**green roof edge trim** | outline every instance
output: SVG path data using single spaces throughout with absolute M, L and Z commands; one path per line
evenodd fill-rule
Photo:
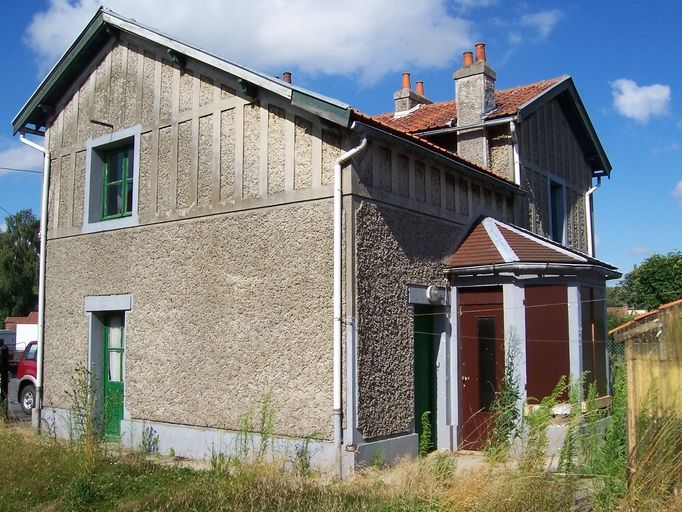
M 294 89 L 292 92 L 291 105 L 298 107 L 315 114 L 320 117 L 348 128 L 350 121 L 351 109 L 335 105 L 315 96 Z
M 103 8 L 99 8 L 96 14 L 74 42 L 55 65 L 43 81 L 12 122 L 13 130 L 13 136 L 23 128 L 29 119 L 45 98 L 60 82 L 70 64 L 86 50 L 88 45 L 97 33 L 105 24 L 102 16 L 103 12 Z

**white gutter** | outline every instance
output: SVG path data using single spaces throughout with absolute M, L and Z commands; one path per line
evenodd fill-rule
M 518 136 L 516 130 L 516 123 L 513 119 L 509 123 L 509 127 L 512 141 L 513 153 L 514 180 L 517 185 L 521 186 L 521 177 L 520 162 L 518 142 Z
M 342 155 L 335 161 L 334 168 L 333 242 L 333 332 L 333 404 L 335 463 L 336 474 L 340 477 L 342 476 L 342 466 L 341 461 L 342 451 L 342 382 L 341 378 L 342 364 L 342 327 L 341 323 L 342 303 L 342 165 L 367 147 L 367 135 L 363 132 L 361 136 L 362 140 L 360 144 Z M 351 131 L 357 127 L 354 121 L 351 126 Z
M 485 276 L 506 273 L 519 275 L 521 274 L 574 276 L 580 273 L 589 272 L 597 272 L 602 275 L 607 279 L 616 279 L 621 277 L 621 273 L 598 264 L 592 264 L 578 263 L 574 264 L 568 263 L 546 263 L 524 262 L 507 262 L 509 263 L 488 264 L 465 267 L 447 268 L 443 271 L 446 276 L 455 277 Z
M 585 197 L 585 203 L 587 226 L 589 231 L 587 239 L 588 245 L 588 253 L 591 257 L 595 257 L 594 239 L 595 233 L 592 212 L 592 194 L 601 186 L 601 176 L 597 176 L 597 184 L 586 192 Z
M 49 177 L 50 179 L 50 154 L 48 150 L 25 138 L 22 132 L 19 137 L 21 142 L 43 153 L 44 159 L 42 193 L 40 224 L 40 249 L 39 272 L 39 284 L 38 293 L 39 297 L 38 310 L 38 330 L 36 384 L 36 394 L 32 418 L 33 426 L 39 430 L 41 426 L 41 419 L 43 387 L 43 364 L 44 342 L 45 296 L 46 247 L 47 235 L 48 207 Z
M 466 130 L 506 124 L 516 120 L 518 116 L 509 116 L 506 117 L 462 126 L 457 126 L 421 132 L 417 132 L 413 135 L 424 138 L 434 135 L 444 134 Z

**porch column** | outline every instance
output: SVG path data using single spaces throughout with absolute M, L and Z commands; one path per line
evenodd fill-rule
M 527 381 L 526 348 L 526 330 L 524 301 L 525 297 L 524 287 L 516 283 L 503 284 L 505 340 L 505 361 L 506 365 L 512 357 L 515 368 L 515 376 L 519 386 L 520 396 L 518 405 L 521 411 L 527 397 L 526 389 Z
M 573 380 L 580 379 L 583 371 L 582 356 L 582 310 L 579 284 L 570 284 L 567 286 L 568 294 L 568 327 L 569 341 L 569 365 L 571 376 Z
M 460 414 L 459 413 L 459 384 L 460 380 L 459 369 L 459 305 L 457 287 L 450 288 L 450 330 L 449 343 L 447 348 L 448 356 L 448 393 L 450 399 L 447 404 L 448 410 L 450 445 L 450 450 L 456 451 L 458 447 L 458 440 L 457 436 L 459 429 Z

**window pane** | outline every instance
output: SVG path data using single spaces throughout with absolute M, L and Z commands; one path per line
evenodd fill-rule
M 121 317 L 109 317 L 109 328 L 108 349 L 117 349 L 122 347 L 121 342 L 121 336 L 122 332 L 121 323 Z
M 107 153 L 106 160 L 106 183 L 114 183 L 123 179 L 123 169 L 125 150 L 118 150 Z
M 134 173 L 134 159 L 133 161 L 134 152 L 132 147 L 128 147 L 127 149 L 126 147 L 127 157 L 127 179 L 132 180 Z
M 29 347 L 29 349 L 25 357 L 25 360 L 34 360 L 36 359 L 37 351 L 37 344 Z
M 127 185 L 126 206 L 125 213 L 131 213 L 133 208 L 133 185 L 132 181 L 129 181 Z
M 111 185 L 106 186 L 106 209 L 104 213 L 105 216 L 109 216 L 116 215 L 122 213 L 122 194 L 123 188 L 121 183 Z
M 121 382 L 121 353 L 117 351 L 112 351 L 108 353 L 109 361 L 109 367 L 108 378 L 109 382 Z

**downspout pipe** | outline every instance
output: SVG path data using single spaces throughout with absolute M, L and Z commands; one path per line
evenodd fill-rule
M 509 122 L 509 128 L 511 136 L 513 149 L 513 157 L 514 177 L 514 181 L 517 185 L 521 186 L 521 177 L 520 162 L 518 142 L 518 136 L 516 128 L 516 122 L 513 120 Z
M 601 185 L 601 176 L 597 176 L 597 184 L 588 190 L 585 195 L 585 208 L 587 219 L 587 226 L 589 231 L 587 239 L 588 245 L 588 253 L 591 257 L 595 257 L 594 237 L 595 233 L 592 209 L 592 195 Z
M 365 149 L 368 143 L 366 134 L 362 132 L 361 137 L 361 144 L 343 154 L 334 163 L 334 193 L 333 216 L 333 407 L 334 429 L 335 471 L 338 476 L 342 477 L 342 404 L 342 326 L 341 322 L 342 304 L 342 166 L 356 155 Z M 357 125 L 353 122 L 350 128 L 355 131 Z
M 43 390 L 43 365 L 44 341 L 45 295 L 46 253 L 48 209 L 48 199 L 50 172 L 50 154 L 47 149 L 29 140 L 21 132 L 20 141 L 30 147 L 43 153 L 44 157 L 40 223 L 40 247 L 38 301 L 38 326 L 36 384 L 36 398 L 33 411 L 32 420 L 33 426 L 40 431 L 41 421 Z

